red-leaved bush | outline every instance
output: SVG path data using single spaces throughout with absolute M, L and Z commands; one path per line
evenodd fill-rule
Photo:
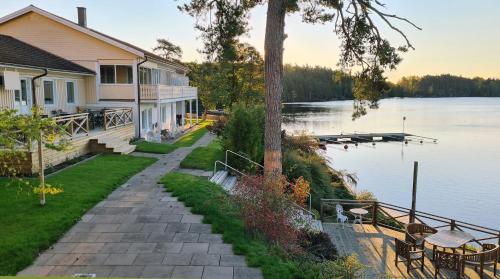
M 270 241 L 286 249 L 293 249 L 296 245 L 298 241 L 299 231 L 293 226 L 292 222 L 293 216 L 297 211 L 294 198 L 299 198 L 300 202 L 304 200 L 303 190 L 304 184 L 301 180 L 301 189 L 298 194 L 294 191 L 286 191 L 290 186 L 283 177 L 277 185 L 270 185 L 266 183 L 263 176 L 248 176 L 242 178 L 237 184 L 233 193 L 236 201 L 240 208 L 240 213 L 248 230 L 252 232 L 256 232 L 263 235 Z

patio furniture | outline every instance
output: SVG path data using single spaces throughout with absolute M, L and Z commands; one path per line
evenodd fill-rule
M 483 250 L 480 252 L 469 254 L 463 255 L 464 264 L 462 267 L 462 274 L 464 271 L 466 265 L 472 265 L 477 273 L 478 266 L 480 270 L 479 273 L 481 278 L 483 278 L 483 273 L 485 265 L 488 266 L 493 266 L 494 274 L 496 278 L 498 260 L 499 256 L 499 246 L 494 244 L 483 244 Z
M 342 206 L 343 205 L 337 204 L 336 207 L 337 218 L 337 222 L 340 222 L 342 224 L 342 228 L 344 228 L 344 223 L 348 221 L 348 217 L 344 214 L 344 210 Z
M 358 223 L 361 225 L 363 224 L 363 215 L 369 214 L 367 213 L 369 212 L 365 209 L 361 208 L 354 208 L 349 210 L 355 217 L 353 224 Z
M 425 258 L 423 250 L 414 250 L 413 244 L 399 239 L 395 237 L 395 247 L 396 245 L 395 254 L 395 265 L 397 266 L 399 262 L 405 262 L 406 264 L 408 274 L 411 269 L 416 269 L 411 267 L 413 261 L 417 262 L 420 261 L 421 263 L 420 269 L 423 271 L 425 264 L 424 265 Z M 404 260 L 400 260 L 400 256 L 402 259 Z
M 427 225 L 419 223 L 411 223 L 406 226 L 405 233 L 405 240 L 413 244 L 415 248 L 424 249 L 425 243 L 425 238 L 432 234 L 434 234 L 438 232 L 437 230 Z
M 437 247 L 441 247 L 445 249 L 449 248 L 455 251 L 455 249 L 462 247 L 467 243 L 475 238 L 469 233 L 457 230 L 441 230 L 425 238 L 425 241 L 433 245 L 433 260 L 435 260 L 435 256 Z
M 463 263 L 462 256 L 462 255 L 454 253 L 452 253 L 441 251 L 436 251 L 435 256 L 435 273 L 434 278 L 437 278 L 441 269 L 445 269 L 453 271 L 457 272 L 456 273 L 457 278 L 462 278 Z

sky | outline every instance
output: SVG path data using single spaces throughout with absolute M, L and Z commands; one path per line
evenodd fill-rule
M 398 25 L 408 36 L 416 50 L 404 54 L 403 61 L 396 70 L 387 73 L 390 80 L 395 81 L 404 76 L 448 73 L 468 77 L 500 78 L 500 1 L 496 0 L 471 1 L 467 0 L 383 0 L 387 5 L 385 9 L 389 13 L 395 13 L 411 20 L 424 30 L 419 31 L 403 23 Z M 146 49 L 150 50 L 155 46 L 157 38 L 165 38 L 178 45 L 183 49 L 183 61 L 202 61 L 204 57 L 197 52 L 202 46 L 199 34 L 194 28 L 195 20 L 177 9 L 177 5 L 188 0 L 25 0 L 1 0 L 0 17 L 32 4 L 69 20 L 77 21 L 77 6 L 87 7 L 87 23 L 89 27 Z M 311 25 L 302 22 L 299 14 L 291 14 L 286 20 L 285 63 L 337 68 L 339 53 L 339 40 L 333 32 L 331 25 Z M 250 17 L 250 33 L 241 40 L 250 43 L 263 53 L 266 7 L 261 5 L 253 10 Z M 403 44 L 402 38 L 397 34 L 384 27 L 381 21 L 376 21 L 380 24 L 383 35 L 396 45 Z

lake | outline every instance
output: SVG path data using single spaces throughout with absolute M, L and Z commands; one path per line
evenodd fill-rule
M 322 135 L 345 133 L 382 132 L 403 132 L 403 117 L 406 116 L 405 132 L 438 139 L 438 143 L 427 141 L 423 143 L 411 142 L 407 145 L 395 142 L 389 143 L 377 143 L 374 148 L 369 142 L 356 147 L 351 144 L 346 152 L 341 145 L 329 144 L 323 153 L 333 168 L 344 170 L 357 175 L 359 180 L 357 190 L 367 190 L 375 194 L 378 200 L 406 207 L 411 207 L 411 199 L 413 168 L 413 161 L 419 161 L 419 171 L 417 193 L 417 210 L 423 211 L 500 230 L 500 98 L 440 98 L 424 99 L 385 99 L 380 102 L 380 108 L 376 110 L 369 110 L 367 115 L 352 121 L 352 101 L 339 101 L 315 103 L 302 103 L 286 104 L 283 111 L 285 118 L 283 126 L 289 133 L 293 132 L 306 131 L 311 134 Z

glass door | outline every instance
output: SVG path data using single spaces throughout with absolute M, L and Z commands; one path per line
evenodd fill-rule
M 30 86 L 28 80 L 29 79 L 24 78 L 20 79 L 21 90 L 14 90 L 15 96 L 14 108 L 21 114 L 28 114 L 30 113 L 31 103 L 30 104 L 31 98 L 31 93 Z

